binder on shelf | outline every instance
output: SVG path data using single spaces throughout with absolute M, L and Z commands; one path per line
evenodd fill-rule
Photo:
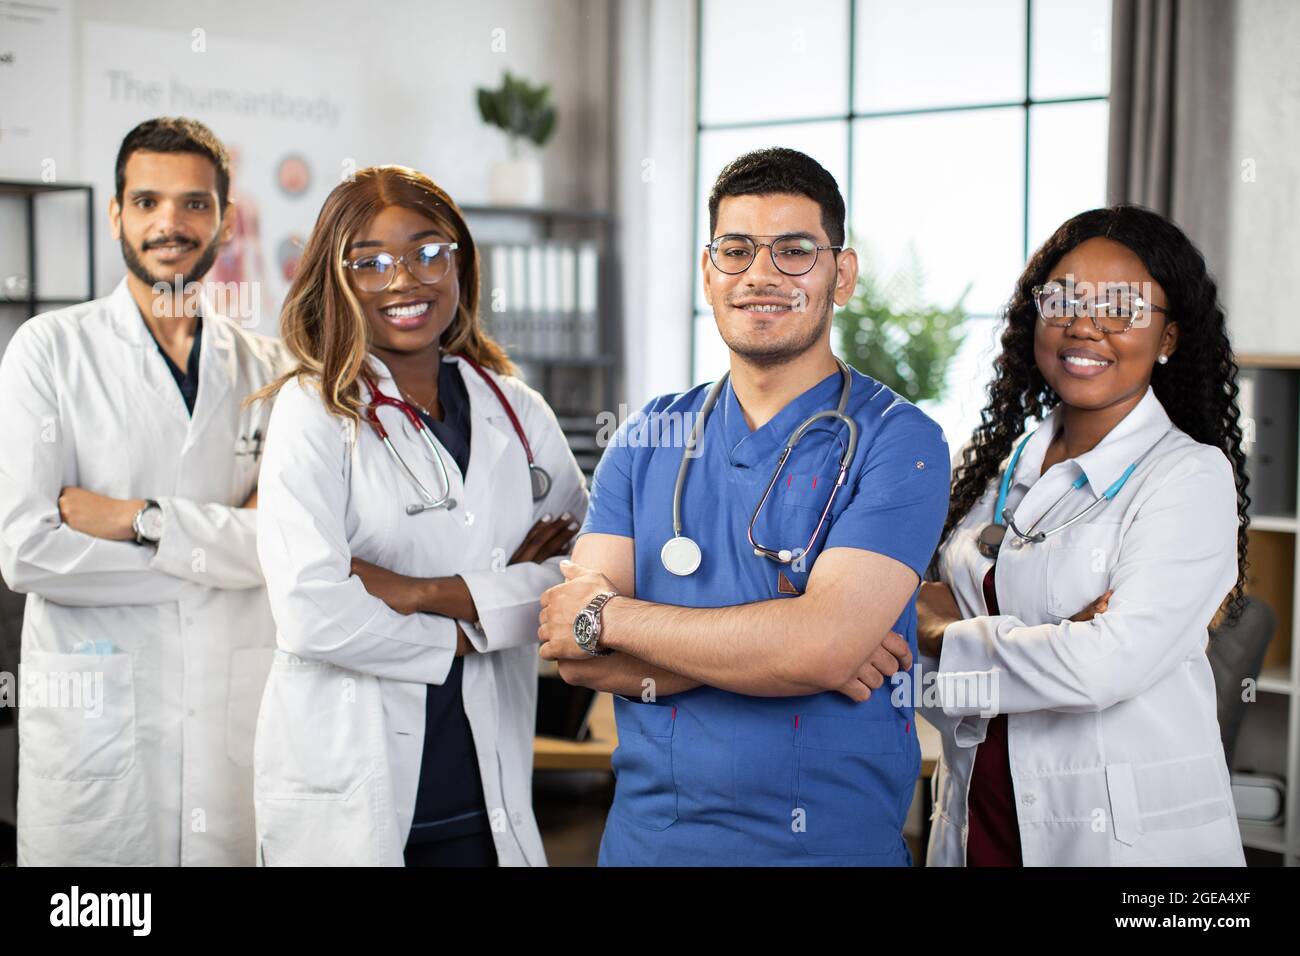
M 564 352 L 571 355 L 579 354 L 580 348 L 578 329 L 577 296 L 577 257 L 575 247 L 567 243 L 558 249 L 558 285 L 559 307 L 564 333 Z
M 1259 368 L 1242 369 L 1239 382 L 1239 403 L 1252 502 L 1252 514 L 1294 516 L 1296 511 L 1298 409 L 1300 409 L 1300 379 L 1290 370 Z
M 543 319 L 545 332 L 546 350 L 544 354 L 550 357 L 558 357 L 566 354 L 563 338 L 563 318 L 560 312 L 559 263 L 559 249 L 557 244 L 548 242 L 542 247 L 544 286 L 543 290 L 544 312 Z
M 514 341 L 519 352 L 526 354 L 530 354 L 532 344 L 529 340 L 529 330 L 524 319 L 528 292 L 526 252 L 524 246 L 512 245 L 509 250 L 510 266 L 510 279 L 507 311 L 511 318 L 514 330 Z
M 541 357 L 550 357 L 544 324 L 545 310 L 544 284 L 545 280 L 544 255 L 541 247 L 535 244 L 524 247 L 527 265 L 526 294 L 527 309 L 526 320 L 530 345 L 526 350 L 529 354 Z
M 576 354 L 589 358 L 598 357 L 600 345 L 597 327 L 598 275 L 599 258 L 596 245 L 591 242 L 583 242 L 577 248 L 577 314 L 578 338 Z

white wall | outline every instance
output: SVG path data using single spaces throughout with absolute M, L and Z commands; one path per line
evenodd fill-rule
M 358 105 L 355 132 L 336 144 L 340 160 L 351 158 L 359 165 L 399 162 L 425 170 L 463 204 L 487 202 L 490 163 L 508 155 L 506 137 L 480 120 L 473 89 L 497 84 L 505 69 L 534 81 L 551 84 L 560 119 L 555 136 L 542 152 L 547 205 L 608 206 L 608 12 L 604 0 L 478 0 L 470 4 L 448 0 L 388 0 L 370 5 L 349 0 L 223 0 L 219 3 L 196 0 L 72 0 L 73 146 L 70 155 L 59 155 L 59 179 L 95 182 L 100 208 L 108 202 L 112 171 L 101 158 L 116 151 L 116 142 L 87 150 L 82 134 L 95 124 L 83 115 L 84 63 L 97 59 L 86 47 L 86 24 L 108 23 L 167 33 L 184 40 L 197 28 L 206 33 L 207 57 L 221 57 L 222 41 L 227 38 L 264 44 L 269 58 L 279 49 L 296 48 L 319 60 L 319 72 L 304 78 L 297 73 L 283 80 Z M 97 255 L 101 262 L 99 295 L 107 292 L 106 283 L 124 271 L 101 222 Z M 248 65 L 232 59 L 229 66 L 233 82 Z M 220 116 L 203 117 L 220 137 Z M 259 74 L 276 75 L 260 62 Z
M 1300 279 L 1300 4 L 1292 0 L 1238 0 L 1235 30 L 1235 60 L 1230 165 L 1224 176 L 1229 207 L 1227 268 L 1220 285 L 1234 347 L 1240 353 L 1300 354 L 1300 320 L 1296 307 L 1296 284 Z
M 80 25 L 91 20 L 186 32 L 202 26 L 211 37 L 223 35 L 347 56 L 359 63 L 366 109 L 363 142 L 339 146 L 352 149 L 360 163 L 399 162 L 423 168 L 462 203 L 486 201 L 489 162 L 507 155 L 505 136 L 481 123 L 472 90 L 477 86 L 495 86 L 506 68 L 535 82 L 550 82 L 561 117 L 555 137 L 543 152 L 548 200 L 556 204 L 604 204 L 605 177 L 590 173 L 602 164 L 605 44 L 603 4 L 595 0 L 479 0 L 388 0 L 370 4 L 347 0 L 134 0 L 110 3 L 99 0 L 75 0 L 74 43 L 80 43 Z M 504 30 L 505 52 L 493 52 L 493 30 Z M 314 77 L 323 91 L 332 89 L 329 74 Z

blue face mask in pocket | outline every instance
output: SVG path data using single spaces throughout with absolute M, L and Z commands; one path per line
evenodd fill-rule
M 116 647 L 111 641 L 104 639 L 88 640 L 79 641 L 72 649 L 73 653 L 82 654 L 108 655 L 119 653 Z

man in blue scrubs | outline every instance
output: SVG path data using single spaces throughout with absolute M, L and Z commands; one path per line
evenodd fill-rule
M 766 149 L 737 158 L 720 174 L 709 200 L 712 243 L 702 256 L 704 288 L 730 355 L 730 373 L 691 457 L 681 502 L 682 534 L 698 542 L 703 560 L 691 575 L 669 573 L 660 550 L 673 536 L 673 494 L 686 436 L 705 400 L 707 385 L 654 399 L 618 431 L 595 472 L 590 508 L 564 582 L 543 594 L 540 633 L 542 657 L 557 660 L 566 681 L 615 693 L 619 743 L 614 759 L 616 790 L 600 851 L 601 865 L 910 865 L 901 831 L 919 771 L 920 754 L 912 706 L 894 707 L 884 682 L 915 654 L 915 592 L 938 539 L 948 502 L 948 451 L 939 426 L 891 390 L 854 370 L 845 411 L 860 431 L 857 450 L 812 547 L 802 556 L 834 488 L 849 428 L 837 418 L 820 418 L 794 449 L 753 526 L 753 542 L 795 558 L 785 562 L 755 553 L 748 527 L 789 436 L 810 414 L 836 408 L 844 381 L 829 344 L 833 304 L 845 304 L 856 286 L 857 258 L 844 244 L 845 205 L 834 180 L 816 161 L 792 149 Z M 599 624 L 598 641 L 580 647 L 574 622 L 586 608 Z M 594 597 L 617 591 L 602 607 Z

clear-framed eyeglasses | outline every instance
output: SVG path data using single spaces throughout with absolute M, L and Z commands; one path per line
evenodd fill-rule
M 420 245 L 397 257 L 385 251 L 363 254 L 351 259 L 343 259 L 342 264 L 351 270 L 358 289 L 368 292 L 381 292 L 389 286 L 397 273 L 399 265 L 404 265 L 411 276 L 418 282 L 425 285 L 437 283 L 450 271 L 453 254 L 458 248 L 458 243 L 427 242 Z
M 1126 332 L 1135 325 L 1145 328 L 1153 313 L 1167 314 L 1167 310 L 1151 303 L 1136 291 L 1135 284 L 1122 283 L 1088 284 L 1086 291 L 1072 284 L 1055 280 L 1032 287 L 1031 291 L 1039 316 L 1045 324 L 1056 327 L 1069 327 L 1078 317 L 1087 316 L 1098 330 L 1105 334 L 1117 334 Z

